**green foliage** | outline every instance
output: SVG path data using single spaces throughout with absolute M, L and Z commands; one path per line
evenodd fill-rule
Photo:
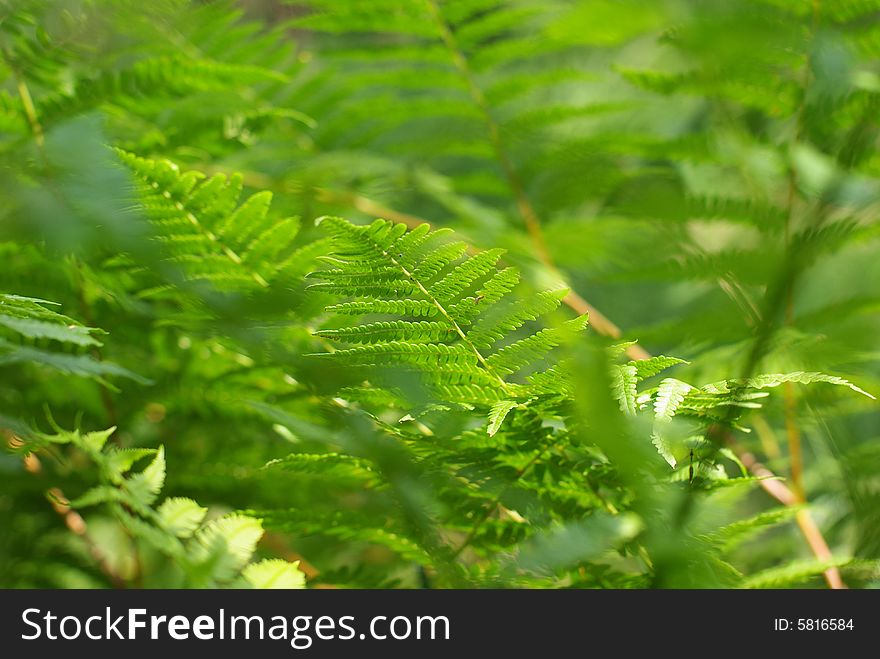
M 50 308 L 55 303 L 40 299 L 0 293 L 0 325 L 3 329 L 0 339 L 0 365 L 12 365 L 26 363 L 35 364 L 67 374 L 93 378 L 105 384 L 108 376 L 124 377 L 145 383 L 147 381 L 135 373 L 116 364 L 97 360 L 89 354 L 76 351 L 86 347 L 103 345 L 95 336 L 103 334 L 101 330 L 85 327 Z
M 322 218 L 334 238 L 333 256 L 326 259 L 332 268 L 312 273 L 325 281 L 310 288 L 354 299 L 328 307 L 328 311 L 402 316 L 404 320 L 377 320 L 358 325 L 321 332 L 317 335 L 358 345 L 322 354 L 343 366 L 367 368 L 380 385 L 390 377 L 394 396 L 403 397 L 403 391 L 392 383 L 409 372 L 417 373 L 416 386 L 424 386 L 426 403 L 493 407 L 489 434 L 495 434 L 508 411 L 519 402 L 563 393 L 562 382 L 556 391 L 531 388 L 529 376 L 520 384 L 507 378 L 525 367 L 541 362 L 566 336 L 586 327 L 586 315 L 553 329 L 544 329 L 504 345 L 502 341 L 528 323 L 556 309 L 565 292 L 541 293 L 530 299 L 504 302 L 520 278 L 510 267 L 499 271 L 495 264 L 503 253 L 498 249 L 464 258 L 465 244 L 448 239 L 448 231 L 431 231 L 425 224 L 408 232 L 405 225 L 378 220 L 365 228 L 334 218 Z M 417 321 L 417 317 L 430 316 L 434 321 Z M 393 373 L 376 373 L 391 366 Z
M 159 506 L 155 505 L 166 479 L 165 449 L 121 449 L 107 443 L 116 428 L 103 431 L 87 433 L 60 431 L 53 435 L 37 434 L 18 447 L 19 451 L 29 452 L 39 448 L 72 445 L 95 463 L 103 483 L 92 488 L 71 501 L 59 501 L 62 510 L 68 507 L 78 510 L 101 504 L 108 505 L 121 524 L 132 537 L 172 560 L 181 569 L 180 586 L 194 587 L 240 586 L 243 582 L 255 588 L 304 588 L 304 578 L 297 565 L 276 559 L 268 559 L 254 563 L 249 563 L 263 532 L 260 520 L 234 513 L 206 521 L 208 510 L 189 498 L 166 498 Z M 145 459 L 149 461 L 139 472 L 134 468 Z
M 240 202 L 242 187 L 241 175 L 228 178 L 220 173 L 208 179 L 198 172 L 181 173 L 176 165 L 168 161 L 151 161 L 120 151 L 120 159 L 129 167 L 139 184 L 140 197 L 150 219 L 159 226 L 159 238 L 166 247 L 171 261 L 183 269 L 186 279 L 208 281 L 223 289 L 245 289 L 256 286 L 265 288 L 277 280 L 281 285 L 301 268 L 298 254 L 290 252 L 298 230 L 298 220 L 291 218 L 276 220 L 268 214 L 272 196 L 269 192 L 257 193 Z
M 10 0 L 0 3 L 0 430 L 8 451 L 0 463 L 0 537 L 0 586 L 303 587 L 584 587 L 820 587 L 828 569 L 838 569 L 850 587 L 876 586 L 880 539 L 877 487 L 878 271 L 878 17 L 874 0 L 807 4 L 784 0 L 755 3 L 507 0 L 230 1 Z M 815 561 L 798 529 L 812 514 L 834 555 Z

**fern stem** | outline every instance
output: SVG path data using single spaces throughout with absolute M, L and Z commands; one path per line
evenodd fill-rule
M 544 239 L 540 220 L 526 194 L 521 180 L 508 155 L 501 136 L 500 128 L 493 116 L 485 95 L 477 82 L 473 71 L 450 26 L 446 20 L 436 0 L 424 0 L 440 34 L 441 39 L 449 52 L 467 88 L 472 100 L 482 116 L 487 129 L 488 138 L 514 197 L 518 209 L 541 262 L 548 264 L 553 263 Z
M 797 495 L 780 481 L 776 479 L 775 474 L 758 461 L 754 456 L 735 443 L 732 439 L 728 439 L 728 443 L 735 451 L 740 459 L 753 475 L 761 479 L 760 484 L 763 489 L 785 506 L 798 506 L 801 502 Z M 807 509 L 800 509 L 796 515 L 796 522 L 816 558 L 821 561 L 832 559 L 832 553 L 815 522 Z M 846 589 L 838 568 L 832 567 L 824 570 L 824 576 L 828 585 L 832 589 Z
M 803 457 L 801 433 L 797 423 L 797 401 L 792 383 L 788 382 L 783 385 L 784 418 L 788 447 L 791 479 L 794 493 L 802 503 L 806 499 L 806 493 L 803 481 Z M 788 170 L 788 184 L 784 230 L 785 249 L 789 252 L 792 248 L 792 224 L 796 197 L 797 179 L 796 171 L 790 166 Z M 804 117 L 806 105 L 806 98 L 811 79 L 809 61 L 809 54 L 803 66 L 801 97 L 796 118 L 795 131 L 792 141 L 794 145 L 801 139 L 804 129 Z M 793 282 L 789 282 L 785 292 L 784 326 L 792 326 L 794 318 L 794 297 Z M 820 0 L 812 0 L 812 23 L 810 29 L 810 42 L 813 39 L 818 28 L 820 12 Z
M 4 60 L 12 72 L 16 84 L 16 88 L 22 104 L 23 111 L 33 136 L 38 147 L 42 148 L 44 144 L 44 132 L 41 124 L 38 118 L 35 106 L 25 79 L 21 71 L 6 47 L 4 46 L 2 50 Z

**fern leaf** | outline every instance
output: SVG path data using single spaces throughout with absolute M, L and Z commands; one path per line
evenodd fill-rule
M 507 346 L 502 348 L 488 357 L 487 362 L 495 371 L 504 374 L 511 374 L 532 363 L 544 358 L 548 352 L 576 333 L 585 329 L 588 323 L 588 313 L 569 321 L 556 328 L 547 328 Z
M 433 286 L 433 292 L 441 302 L 447 303 L 458 300 L 459 296 L 475 281 L 495 271 L 495 265 L 505 250 L 501 249 L 490 249 L 476 255 L 460 264 Z
M 496 303 L 513 290 L 519 282 L 519 273 L 513 268 L 506 268 L 491 276 L 476 293 L 450 305 L 450 315 L 463 324 L 471 324 L 475 318 L 486 308 Z
M 654 412 L 656 420 L 669 420 L 673 417 L 684 400 L 687 393 L 693 389 L 691 385 L 673 378 L 667 378 L 662 381 L 657 389 L 654 399 Z
M 406 340 L 410 342 L 423 342 L 428 343 L 443 342 L 454 339 L 457 335 L 454 328 L 450 324 L 434 321 L 382 321 L 374 323 L 335 329 L 317 330 L 315 334 L 322 337 L 352 343 L 361 343 L 370 344 L 382 341 L 395 341 Z
M 497 306 L 518 282 L 518 274 L 510 268 L 496 270 L 501 249 L 464 257 L 465 246 L 445 230 L 433 231 L 424 224 L 408 232 L 404 225 L 378 220 L 367 226 L 356 226 L 341 219 L 328 217 L 318 220 L 334 237 L 334 255 L 323 260 L 332 267 L 309 275 L 325 281 L 315 289 L 355 298 L 328 306 L 326 311 L 349 315 L 379 314 L 401 316 L 402 320 L 382 320 L 317 331 L 317 335 L 360 345 L 321 355 L 343 364 L 373 367 L 389 365 L 418 370 L 421 380 L 439 402 L 490 405 L 528 395 L 526 389 L 503 378 L 542 358 L 569 334 L 586 327 L 586 316 L 557 327 L 539 331 L 489 355 L 487 349 L 524 325 L 555 309 L 566 292 L 556 291 L 539 294 L 530 302 Z M 556 381 L 554 391 L 559 391 L 562 385 Z
M 666 424 L 674 417 L 689 391 L 693 389 L 691 385 L 673 378 L 667 378 L 661 382 L 654 396 L 654 429 L 652 435 L 652 442 L 662 457 L 675 469 L 677 462 L 672 453 L 672 448 L 664 433 Z
M 178 537 L 183 538 L 191 537 L 201 525 L 208 511 L 207 508 L 201 507 L 191 499 L 179 497 L 165 499 L 157 510 L 159 524 L 168 532 Z
M 817 372 L 794 372 L 782 374 L 765 374 L 744 380 L 730 380 L 726 386 L 720 383 L 715 385 L 707 385 L 704 389 L 715 393 L 716 389 L 722 393 L 725 389 L 729 390 L 729 385 L 740 386 L 755 389 L 760 389 L 776 387 L 788 382 L 807 384 L 821 382 L 847 387 L 852 390 L 871 399 L 876 400 L 875 396 L 865 391 L 844 378 Z
M 673 447 L 666 437 L 659 431 L 655 429 L 651 436 L 652 443 L 662 458 L 674 469 L 677 465 L 677 461 L 673 454 Z
M 102 344 L 93 335 L 101 331 L 94 328 L 84 327 L 75 321 L 44 306 L 52 303 L 38 299 L 0 293 L 0 325 L 28 339 L 49 339 L 80 346 L 98 346 Z
M 107 471 L 111 481 L 115 484 L 120 484 L 123 480 L 123 476 L 130 471 L 134 464 L 144 458 L 155 455 L 155 450 L 151 449 L 141 448 L 120 449 L 114 448 L 105 452 L 105 463 Z M 107 438 L 116 429 L 106 432 Z M 98 452 L 103 444 L 93 449 Z M 88 441 L 84 437 L 84 444 Z
M 557 308 L 562 299 L 568 294 L 567 289 L 549 292 L 543 292 L 531 299 L 512 305 L 493 314 L 487 314 L 476 323 L 468 333 L 468 339 L 476 346 L 482 348 L 489 347 L 523 325 L 526 321 L 533 321 Z
M 194 536 L 198 549 L 193 552 L 193 559 L 199 563 L 209 566 L 211 578 L 217 580 L 228 580 L 235 576 L 250 559 L 255 550 L 257 542 L 263 535 L 263 528 L 259 520 L 240 514 L 230 514 L 213 521 L 198 530 Z
M 166 472 L 166 466 L 164 448 L 160 447 L 155 453 L 155 457 L 143 471 L 128 478 L 125 483 L 125 491 L 143 506 L 149 506 L 155 501 L 164 484 Z
M 294 219 L 275 220 L 269 213 L 271 193 L 258 192 L 241 202 L 242 184 L 240 176 L 227 177 L 219 174 L 208 178 L 197 172 L 181 172 L 175 164 L 165 160 L 148 160 L 117 149 L 117 154 L 137 180 L 144 209 L 157 229 L 159 239 L 165 246 L 171 260 L 179 264 L 191 279 L 214 282 L 220 289 L 267 288 L 270 282 L 286 274 L 285 252 L 291 251 L 299 223 Z
M 438 314 L 438 308 L 428 300 L 413 300 L 407 299 L 393 300 L 363 299 L 327 306 L 327 311 L 352 315 L 375 314 L 387 314 L 403 316 L 432 317 Z
M 430 366 L 452 365 L 476 368 L 477 360 L 475 356 L 466 346 L 435 343 L 416 343 L 400 341 L 392 341 L 387 343 L 365 345 L 347 349 L 338 350 L 332 353 L 320 353 L 316 356 L 322 356 L 335 360 L 356 364 L 379 364 L 388 362 Z
M 0 338 L 0 366 L 28 362 L 45 366 L 63 373 L 95 379 L 112 387 L 104 378 L 108 376 L 113 376 L 125 378 L 144 384 L 150 384 L 149 380 L 129 370 L 110 362 L 99 361 L 88 355 L 74 355 L 58 353 L 33 347 L 16 345 Z
M 299 562 L 290 563 L 281 559 L 267 559 L 246 566 L 242 572 L 244 578 L 254 589 L 300 589 L 305 588 L 305 576 L 298 568 Z
M 504 400 L 496 403 L 491 407 L 489 414 L 489 423 L 487 430 L 489 436 L 494 436 L 500 428 L 509 412 L 516 406 L 516 401 Z
M 639 381 L 653 376 L 678 364 L 687 364 L 688 362 L 678 358 L 659 355 L 648 359 L 631 361 L 629 365 L 636 367 L 636 374 Z
M 746 519 L 736 521 L 719 529 L 710 536 L 713 540 L 720 543 L 728 550 L 755 535 L 767 529 L 791 520 L 803 508 L 799 506 L 787 506 L 765 511 Z
M 621 366 L 615 365 L 612 370 L 612 391 L 615 398 L 618 401 L 621 411 L 630 415 L 635 415 L 637 411 L 636 396 L 637 398 L 637 370 L 635 366 L 629 365 L 623 365 Z
M 300 453 L 293 453 L 265 464 L 265 468 L 279 468 L 289 471 L 307 474 L 313 474 L 325 477 L 340 477 L 351 478 L 359 482 L 364 482 L 369 485 L 379 482 L 379 476 L 368 461 L 344 454 L 336 453 L 310 454 Z
M 750 575 L 743 580 L 742 587 L 750 589 L 773 588 L 782 588 L 798 586 L 812 578 L 822 574 L 826 570 L 833 567 L 840 567 L 849 563 L 851 559 L 836 558 L 828 560 L 819 560 L 811 559 L 794 561 L 786 565 L 769 569 Z

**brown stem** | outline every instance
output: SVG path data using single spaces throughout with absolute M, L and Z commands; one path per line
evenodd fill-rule
M 108 578 L 115 588 L 126 588 L 126 580 L 117 573 L 110 564 L 107 556 L 96 541 L 90 535 L 85 521 L 79 513 L 71 509 L 67 499 L 59 488 L 53 487 L 47 492 L 47 496 L 54 510 L 64 521 L 69 530 L 82 539 L 86 545 L 90 554 L 97 564 L 99 568 Z
M 735 442 L 732 437 L 728 437 L 728 443 L 749 471 L 755 476 L 762 479 L 758 483 L 767 493 L 785 506 L 795 506 L 802 503 L 802 499 L 782 482 L 776 478 L 775 474 L 758 461 L 753 455 Z M 822 562 L 832 558 L 832 553 L 814 520 L 807 509 L 797 511 L 796 521 L 801 532 L 815 557 Z M 843 581 L 839 570 L 835 567 L 830 567 L 824 571 L 824 577 L 830 589 L 843 589 L 848 588 Z
M 788 447 L 791 478 L 793 491 L 797 498 L 802 502 L 806 500 L 806 494 L 803 479 L 803 461 L 801 435 L 797 422 L 797 402 L 792 383 L 786 382 L 783 386 L 783 395 L 784 417 Z
M 797 422 L 797 401 L 792 383 L 785 383 L 783 387 L 784 417 L 788 447 L 791 479 L 794 493 L 802 501 L 806 501 L 806 493 L 803 481 L 803 460 L 801 434 Z M 797 174 L 791 165 L 788 170 L 788 183 L 784 229 L 784 238 L 786 250 L 790 250 L 792 241 L 792 228 L 797 186 Z M 795 119 L 795 130 L 792 142 L 796 144 L 803 134 L 806 103 L 806 96 L 810 81 L 809 58 L 803 65 L 801 86 L 802 96 Z M 794 314 L 794 298 L 793 283 L 785 290 L 785 308 L 784 323 L 787 327 L 793 324 Z M 814 34 L 818 26 L 820 7 L 820 0 L 812 0 L 812 20 L 811 33 Z

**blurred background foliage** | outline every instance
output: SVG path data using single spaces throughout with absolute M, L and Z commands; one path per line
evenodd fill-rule
M 846 378 L 869 392 L 880 392 L 877 113 L 880 108 L 880 3 L 875 0 L 652 0 L 243 0 L 239 2 L 96 0 L 0 0 L 0 292 L 59 303 L 60 326 L 101 328 L 60 334 L 10 321 L 0 327 L 0 425 L 13 452 L 0 456 L 0 586 L 167 585 L 170 580 L 144 540 L 104 511 L 84 513 L 88 533 L 76 533 L 45 495 L 52 487 L 73 498 L 99 479 L 79 453 L 20 455 L 30 438 L 55 426 L 92 432 L 114 426 L 113 442 L 122 447 L 166 448 L 168 493 L 194 498 L 216 517 L 233 510 L 251 510 L 265 521 L 258 555 L 299 561 L 312 586 L 696 587 L 810 585 L 876 586 L 880 553 L 880 419 L 876 402 L 838 386 L 785 384 L 730 432 L 737 453 L 725 465 L 730 475 L 758 460 L 785 481 L 781 502 L 751 477 L 734 486 L 696 490 L 686 477 L 670 483 L 641 420 L 623 418 L 611 396 L 604 354 L 609 340 L 639 340 L 620 349 L 636 359 L 662 354 L 680 357 L 675 377 L 699 385 L 766 372 L 823 372 Z M 551 324 L 590 311 L 592 329 L 563 348 L 575 365 L 575 409 L 586 428 L 521 415 L 492 444 L 480 414 L 459 410 L 418 419 L 405 431 L 386 407 L 336 396 L 348 377 L 307 355 L 327 348 L 312 332 L 332 321 L 305 277 L 332 248 L 314 219 L 324 215 L 450 227 L 475 250 L 505 248 L 504 263 L 520 269 L 526 290 L 571 289 Z M 223 217 L 252 194 L 266 192 L 241 216 L 240 249 L 203 236 L 185 240 L 186 215 L 162 186 L 180 174 L 168 167 L 146 173 L 136 156 L 211 175 L 218 203 L 191 207 Z M 558 436 L 572 447 L 527 463 L 538 437 Z M 476 484 L 467 495 L 452 495 L 456 478 Z M 260 245 L 250 243 L 257 231 L 281 226 Z M 832 556 L 816 551 L 817 527 Z M 290 454 L 323 455 L 309 465 Z

